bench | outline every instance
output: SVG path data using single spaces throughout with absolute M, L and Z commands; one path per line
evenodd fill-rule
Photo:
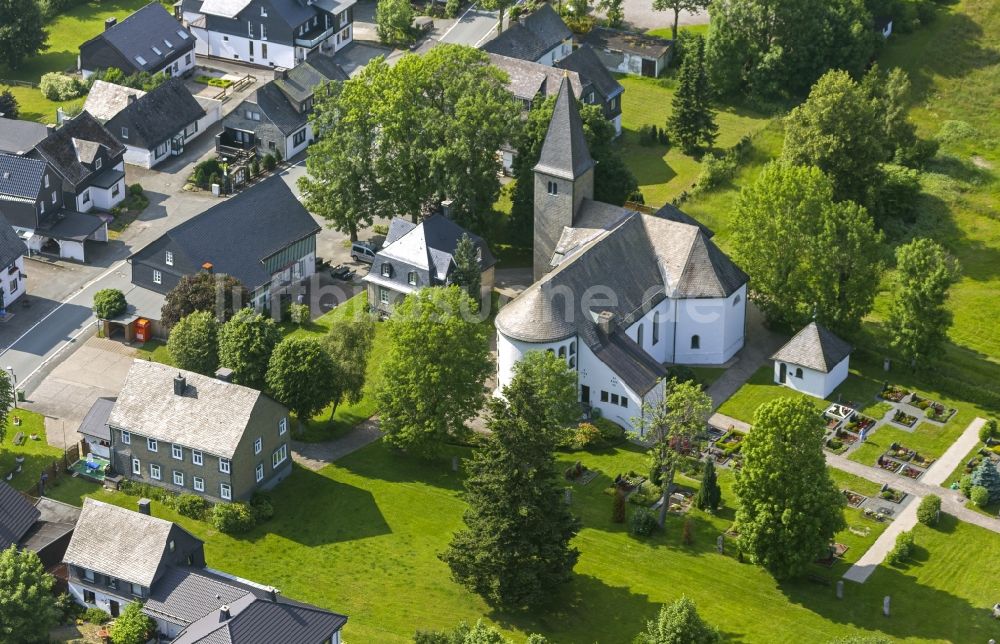
M 25 440 L 25 436 L 24 432 L 18 432 L 15 436 L 13 442 L 15 446 L 19 446 L 24 444 Z

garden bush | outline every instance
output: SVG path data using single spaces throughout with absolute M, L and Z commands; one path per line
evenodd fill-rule
M 922 499 L 917 510 L 917 517 L 920 522 L 926 525 L 933 525 L 937 522 L 941 505 L 941 497 L 931 494 Z
M 969 498 L 973 504 L 981 508 L 988 505 L 990 497 L 989 490 L 983 486 L 972 486 Z
M 254 527 L 254 519 L 248 504 L 238 502 L 236 503 L 219 503 L 214 506 L 212 512 L 212 524 L 216 529 L 225 534 L 239 534 L 247 532 Z
M 208 159 L 197 164 L 194 169 L 192 177 L 192 181 L 201 188 L 206 189 L 210 187 L 212 176 L 220 174 L 222 170 L 221 166 L 218 160 L 214 159 Z
M 375 224 L 372 226 L 372 230 L 375 235 L 380 235 L 384 236 L 388 234 L 389 226 L 385 224 Z
M 659 141 L 659 132 L 657 126 L 652 124 L 647 124 L 640 127 L 639 132 L 639 143 L 643 146 L 651 146 L 657 144 Z
M 631 534 L 638 536 L 649 536 L 654 532 L 657 526 L 657 521 L 653 512 L 645 508 L 640 507 L 633 512 L 629 522 Z
M 267 153 L 263 158 L 261 163 L 264 170 L 269 172 L 274 170 L 276 166 L 276 161 L 274 157 L 271 153 Z
M 890 565 L 897 565 L 909 557 L 912 553 L 914 542 L 914 537 L 912 531 L 906 531 L 901 533 L 897 536 L 895 544 L 893 548 L 889 553 L 886 560 Z
M 959 489 L 964 497 L 968 499 L 971 498 L 971 490 L 973 486 L 972 481 L 971 475 L 966 475 L 961 478 L 959 482 Z
M 454 18 L 458 16 L 461 6 L 461 0 L 446 0 L 445 7 L 445 13 L 448 18 Z M 513 8 L 510 10 L 513 11 Z
M 184 516 L 195 519 L 202 520 L 205 518 L 208 508 L 208 502 L 203 498 L 197 495 L 189 493 L 178 495 L 174 505 L 178 513 Z
M 94 295 L 93 306 L 93 310 L 96 317 L 106 320 L 113 318 L 125 312 L 127 308 L 127 303 L 124 294 L 119 289 L 101 289 Z
M 250 503 L 250 507 L 254 522 L 258 524 L 270 520 L 274 514 L 274 508 L 272 500 L 268 495 L 262 492 L 256 492 L 253 496 Z
M 255 157 L 251 162 L 250 167 L 250 172 L 251 176 L 256 176 L 260 174 L 260 164 L 259 160 Z
M 668 370 L 668 377 L 677 379 L 679 383 L 694 381 L 696 380 L 695 372 L 689 367 L 682 365 L 673 365 Z
M 63 101 L 73 99 L 82 95 L 86 90 L 86 85 L 79 78 L 58 72 L 51 72 L 43 75 L 40 82 L 40 89 L 43 95 L 48 99 L 54 101 Z
M 95 607 L 89 607 L 83 614 L 82 619 L 90 624 L 102 625 L 106 623 L 110 620 L 110 615 L 102 609 Z
M 291 304 L 289 307 L 289 314 L 290 318 L 293 323 L 301 326 L 310 323 L 310 307 L 306 304 Z
M 600 432 L 602 440 L 605 444 L 612 445 L 619 443 L 625 439 L 625 429 L 621 426 L 613 421 L 603 418 L 593 418 L 591 424 L 597 428 Z
M 140 196 L 144 195 L 144 190 L 141 184 L 136 183 L 129 186 L 128 190 L 131 195 Z
M 988 445 L 992 439 L 997 437 L 997 421 L 991 418 L 986 421 L 979 431 L 979 437 L 980 441 Z
M 738 159 L 736 155 L 728 152 L 722 155 L 710 153 L 705 156 L 702 167 L 695 186 L 695 192 L 702 192 L 714 189 L 733 177 L 738 165 Z
M 572 444 L 575 449 L 586 449 L 598 446 L 602 444 L 602 438 L 600 430 L 594 425 L 589 423 L 580 423 L 574 432 Z

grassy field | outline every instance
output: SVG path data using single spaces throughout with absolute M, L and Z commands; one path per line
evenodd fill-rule
M 12 409 L 9 414 L 3 439 L 0 443 L 0 478 L 15 470 L 17 457 L 24 457 L 21 472 L 15 473 L 10 485 L 22 491 L 35 491 L 42 470 L 62 456 L 62 450 L 47 445 L 43 415 L 22 409 Z M 17 434 L 23 432 L 25 436 L 23 445 L 15 445 L 14 440 Z M 21 422 L 20 426 L 14 425 L 14 417 L 20 418 Z M 31 440 L 30 435 L 37 435 L 39 440 Z
M 441 460 L 428 462 L 405 456 L 379 443 L 360 450 L 317 473 L 298 468 L 274 493 L 275 519 L 240 538 L 217 534 L 208 524 L 183 518 L 154 501 L 153 514 L 176 521 L 205 540 L 208 564 L 280 588 L 286 595 L 344 612 L 350 616 L 344 637 L 352 641 L 406 642 L 417 628 L 445 628 L 461 620 L 488 619 L 522 640 L 526 632 L 542 632 L 554 642 L 628 642 L 660 605 L 684 593 L 696 600 L 703 614 L 736 642 L 825 641 L 850 634 L 876 632 L 908 641 L 984 641 L 996 626 L 988 611 L 1000 590 L 995 571 L 1000 564 L 1000 550 L 988 547 L 991 533 L 946 519 L 939 531 L 918 526 L 916 559 L 904 568 L 880 567 L 864 586 L 848 584 L 844 601 L 835 600 L 833 586 L 809 581 L 779 583 L 753 565 L 737 563 L 731 544 L 725 557 L 714 553 L 715 539 L 733 520 L 731 474 L 721 472 L 724 506 L 716 517 L 694 510 L 689 515 L 694 537 L 693 545 L 681 544 L 681 517 L 670 516 L 666 532 L 645 540 L 630 536 L 622 525 L 611 522 L 611 500 L 602 490 L 618 472 L 646 468 L 646 456 L 633 447 L 560 455 L 560 467 L 579 459 L 601 475 L 586 486 L 574 486 L 573 506 L 585 525 L 574 543 L 582 552 L 572 583 L 548 606 L 520 616 L 496 612 L 450 580 L 447 568 L 437 557 L 461 522 L 460 480 L 447 463 L 452 453 L 462 455 L 467 452 L 455 447 Z M 834 580 L 869 546 L 883 526 L 845 509 L 849 525 L 871 529 L 864 538 L 845 531 L 836 540 L 850 547 L 843 563 L 814 569 L 816 578 Z M 52 491 L 57 498 L 77 504 L 84 493 L 127 507 L 135 507 L 136 499 L 73 480 Z M 893 597 L 893 619 L 881 617 L 881 598 L 888 593 Z

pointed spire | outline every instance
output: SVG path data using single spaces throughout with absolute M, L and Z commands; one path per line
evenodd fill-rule
M 593 167 L 594 162 L 589 153 L 577 104 L 573 94 L 568 74 L 562 78 L 555 104 L 538 163 L 534 169 L 539 172 L 572 180 L 577 178 Z

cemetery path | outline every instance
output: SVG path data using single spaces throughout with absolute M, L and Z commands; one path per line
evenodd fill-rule
M 960 436 L 937 461 L 932 464 L 921 478 L 921 482 L 928 485 L 942 485 L 970 451 L 979 443 L 979 431 L 986 424 L 986 419 L 977 417 L 969 425 Z
M 339 438 L 324 442 L 312 443 L 292 440 L 291 446 L 293 461 L 313 471 L 318 471 L 332 462 L 356 451 L 378 440 L 381 436 L 378 419 L 370 418 L 354 427 L 346 434 Z

